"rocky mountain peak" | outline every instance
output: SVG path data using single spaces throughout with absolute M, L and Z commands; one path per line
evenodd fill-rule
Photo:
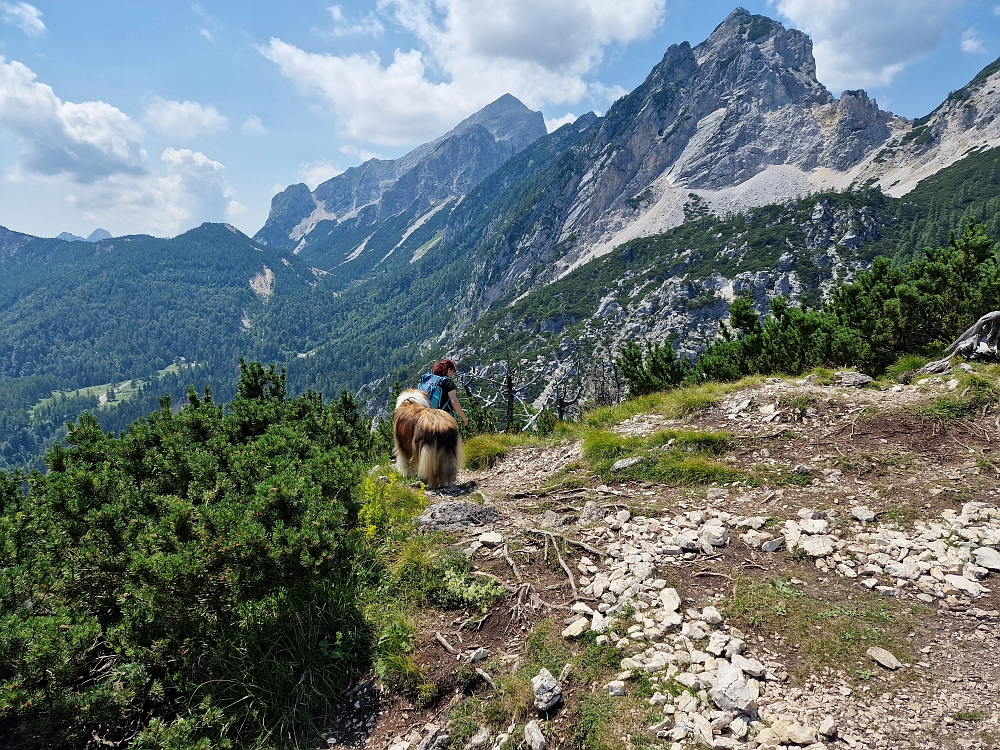
M 510 158 L 547 133 L 542 113 L 531 110 L 511 94 L 506 94 L 457 124 L 452 130 L 394 160 L 371 159 L 321 184 L 312 192 L 304 184 L 293 185 L 274 197 L 267 222 L 253 239 L 264 244 L 301 250 L 308 242 L 307 238 L 321 221 L 336 221 L 338 225 L 348 220 L 359 226 L 370 226 L 417 203 L 427 208 L 442 200 L 463 195 Z

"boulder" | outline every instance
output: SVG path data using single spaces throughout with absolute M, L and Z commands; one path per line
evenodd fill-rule
M 476 526 L 481 526 L 494 522 L 502 516 L 497 509 L 474 503 L 462 501 L 448 501 L 429 506 L 417 520 L 422 525 L 437 529 L 452 531 L 463 531 Z
M 547 746 L 547 741 L 537 720 L 532 720 L 525 725 L 524 734 L 524 743 L 532 750 L 546 750 Z
M 833 553 L 835 548 L 833 538 L 825 535 L 818 535 L 814 536 L 804 535 L 798 540 L 798 547 L 806 554 L 814 558 L 825 557 Z
M 540 711 L 548 711 L 563 701 L 562 688 L 550 672 L 545 668 L 541 668 L 538 674 L 532 678 L 531 683 L 534 694 L 534 705 Z
M 902 664 L 892 653 L 885 649 L 880 647 L 870 647 L 866 653 L 873 661 L 887 669 L 894 671 L 901 668 Z
M 847 371 L 841 371 L 836 373 L 835 378 L 836 385 L 844 387 L 851 387 L 862 388 L 873 382 L 872 378 L 862 373 Z
M 756 701 L 759 696 L 759 687 L 755 681 L 748 681 L 739 667 L 727 661 L 721 661 L 718 666 L 715 686 L 709 691 L 709 695 L 713 702 L 723 711 L 732 710 L 742 714 L 756 709 Z
M 992 571 L 1000 571 L 1000 551 L 991 547 L 981 547 L 974 550 L 973 553 L 977 565 Z

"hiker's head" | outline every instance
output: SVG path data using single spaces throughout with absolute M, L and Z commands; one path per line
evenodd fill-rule
M 457 372 L 457 368 L 454 362 L 450 359 L 446 358 L 435 364 L 432 371 L 434 375 L 447 377 Z

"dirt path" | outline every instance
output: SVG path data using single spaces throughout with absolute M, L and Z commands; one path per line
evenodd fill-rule
M 437 704 L 419 709 L 396 697 L 383 704 L 374 725 L 358 743 L 376 750 L 433 750 L 449 732 L 460 746 L 496 748 L 506 733 L 489 710 L 513 689 L 469 678 L 470 652 L 483 647 L 496 682 L 531 658 L 530 635 L 538 626 L 598 631 L 597 642 L 554 637 L 562 659 L 580 673 L 591 653 L 613 652 L 615 663 L 582 676 L 565 675 L 562 708 L 539 716 L 515 712 L 509 748 L 522 744 L 525 722 L 536 717 L 549 747 L 637 748 L 641 747 L 1000 748 L 1000 589 L 989 551 L 1000 545 L 996 444 L 1000 443 L 1000 422 L 993 413 L 984 418 L 946 421 L 920 412 L 931 399 L 955 389 L 948 379 L 933 378 L 914 386 L 859 390 L 775 380 L 730 394 L 722 402 L 683 421 L 642 414 L 614 427 L 618 435 L 646 436 L 677 428 L 731 433 L 730 448 L 720 460 L 746 477 L 721 486 L 681 487 L 636 481 L 606 483 L 587 471 L 579 442 L 512 448 L 492 469 L 463 473 L 459 490 L 431 500 L 475 499 L 501 512 L 499 521 L 470 529 L 456 540 L 477 569 L 511 585 L 514 591 L 529 581 L 533 598 L 513 593 L 477 630 L 462 626 L 467 613 L 428 613 L 417 659 L 440 688 Z M 753 664 L 739 675 L 756 700 L 732 708 L 717 690 L 732 664 Z M 495 721 L 485 737 L 468 739 L 476 721 L 461 718 L 470 700 Z M 604 735 L 590 733 L 596 697 L 609 695 L 612 716 Z M 872 644 L 883 645 L 902 665 L 888 670 L 865 653 Z M 762 486 L 751 478 L 762 471 L 796 480 Z M 433 633 L 444 633 L 461 654 L 446 654 Z M 554 539 L 558 544 L 578 593 L 555 557 Z M 669 592 L 676 589 L 681 603 L 672 611 Z

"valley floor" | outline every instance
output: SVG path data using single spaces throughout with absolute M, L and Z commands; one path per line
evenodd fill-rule
M 689 430 L 731 434 L 718 464 L 732 470 L 733 482 L 678 486 L 631 479 L 612 481 L 594 475 L 576 438 L 560 438 L 513 447 L 490 469 L 463 473 L 456 491 L 428 495 L 432 503 L 470 502 L 500 511 L 497 521 L 452 532 L 476 570 L 505 584 L 510 595 L 489 612 L 425 611 L 416 661 L 438 688 L 437 702 L 424 708 L 364 685 L 326 740 L 328 745 L 400 750 L 433 750 L 450 744 L 457 748 L 539 747 L 608 750 L 661 747 L 957 748 L 1000 748 L 1000 600 L 999 419 L 994 407 L 957 415 L 947 406 L 964 394 L 964 382 L 943 376 L 911 384 L 847 388 L 806 380 L 771 379 L 724 394 L 708 407 L 679 420 L 644 412 L 609 426 L 615 435 L 653 440 Z M 544 713 L 529 706 L 536 695 L 526 680 L 547 665 L 563 691 L 563 701 Z

